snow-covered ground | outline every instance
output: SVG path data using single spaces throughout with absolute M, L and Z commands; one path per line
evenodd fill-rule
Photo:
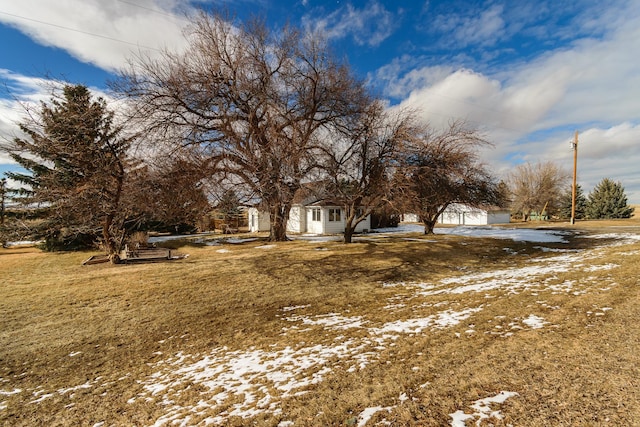
M 433 282 L 403 282 L 381 283 L 380 287 L 398 288 L 398 296 L 390 297 L 385 309 L 391 317 L 397 312 L 395 320 L 380 324 L 363 316 L 337 312 L 314 314 L 312 306 L 281 307 L 278 315 L 282 323 L 281 333 L 290 344 L 284 347 L 275 344 L 268 350 L 255 348 L 241 349 L 217 347 L 204 354 L 189 354 L 186 350 L 175 353 L 168 352 L 164 358 L 153 365 L 154 373 L 145 378 L 136 379 L 142 386 L 140 394 L 128 401 L 149 400 L 160 401 L 165 413 L 156 420 L 154 426 L 189 425 L 191 420 L 205 417 L 205 424 L 219 425 L 232 416 L 248 418 L 261 414 L 282 415 L 281 401 L 287 397 L 306 393 L 309 386 L 323 381 L 328 375 L 337 370 L 356 372 L 379 359 L 381 352 L 405 337 L 445 330 L 461 323 L 467 324 L 465 334 L 488 333 L 505 337 L 527 330 L 557 327 L 544 318 L 544 313 L 553 308 L 544 300 L 538 301 L 541 310 L 529 309 L 516 319 L 496 315 L 494 330 L 480 332 L 473 322 L 473 316 L 486 309 L 490 302 L 472 306 L 434 304 L 427 302 L 432 295 L 481 294 L 497 290 L 510 294 L 528 292 L 534 295 L 544 291 L 578 296 L 592 289 L 607 289 L 617 284 L 589 276 L 588 272 L 615 269 L 616 264 L 597 264 L 598 248 L 580 251 L 569 251 L 534 259 L 527 266 L 500 269 L 489 272 L 462 272 L 457 276 Z M 565 242 L 565 234 L 552 230 L 512 229 L 493 227 L 456 227 L 439 229 L 438 233 L 448 233 L 471 237 L 488 237 L 548 243 Z M 487 396 L 451 414 L 451 426 L 464 426 L 465 421 L 502 418 L 498 407 L 508 399 L 518 399 L 517 392 L 504 391 L 496 396 Z M 54 391 L 37 390 L 33 395 L 33 405 L 58 394 L 67 394 L 77 389 L 99 387 L 100 378 Z M 364 409 L 357 417 L 358 426 L 363 426 L 376 414 L 393 412 L 394 406 L 374 406 Z M 569 271 L 582 271 L 587 273 L 580 283 L 562 280 L 557 274 Z M 180 396 L 193 385 L 202 390 L 198 401 L 185 402 Z M 627 234 L 611 236 L 624 244 L 640 240 L 640 236 Z M 406 318 L 406 298 L 423 301 L 422 305 L 412 304 L 413 317 Z M 596 307 L 589 315 L 603 316 L 611 307 Z M 1 396 L 24 392 L 20 390 L 0 390 L 0 409 L 3 404 Z M 415 231 L 415 226 L 404 226 L 384 233 Z M 318 332 L 327 337 L 324 342 L 312 342 L 311 336 L 319 336 Z M 284 420 L 280 427 L 297 426 L 296 420 Z M 257 246 L 256 250 L 270 250 L 278 244 Z M 396 399 L 400 403 L 408 398 L 403 394 Z M 345 337 L 346 331 L 358 333 Z M 234 250 L 223 248 L 219 252 Z M 633 250 L 628 255 L 638 255 Z M 421 313 L 426 307 L 430 311 Z
M 485 237 L 518 241 L 549 243 L 565 243 L 570 232 L 550 229 L 533 229 L 509 227 L 475 226 L 449 227 L 435 228 L 434 233 L 441 235 L 455 235 L 471 237 Z M 259 239 L 252 237 L 234 237 L 208 233 L 199 234 L 157 236 L 148 238 L 149 243 L 156 243 L 173 240 L 188 239 L 196 243 L 208 245 L 217 245 L 225 243 L 237 244 L 255 241 Z M 375 239 L 411 233 L 423 233 L 424 229 L 423 225 L 412 223 L 404 223 L 396 227 L 376 229 L 369 233 L 354 235 L 354 241 Z M 342 235 L 292 234 L 288 236 L 294 240 L 314 242 L 342 241 Z

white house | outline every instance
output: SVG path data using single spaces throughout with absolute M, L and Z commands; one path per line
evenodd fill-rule
M 344 209 L 331 200 L 331 195 L 327 194 L 324 183 L 320 181 L 305 184 L 295 193 L 287 224 L 287 233 L 330 234 L 339 234 L 344 233 L 345 225 L 345 214 Z M 248 210 L 248 216 L 249 228 L 251 232 L 270 231 L 269 213 L 254 207 Z M 371 228 L 370 214 L 365 219 L 356 225 L 354 232 L 359 233 Z
M 485 225 L 510 223 L 510 211 L 497 207 L 490 207 L 476 208 L 462 204 L 452 204 L 442 213 L 438 219 L 438 223 L 443 224 L 466 225 Z
M 344 232 L 345 226 L 345 213 L 343 208 L 331 204 L 327 204 L 320 201 L 308 205 L 296 204 L 292 206 L 287 224 L 287 232 L 294 233 L 325 234 L 339 234 Z M 260 210 L 254 207 L 248 209 L 248 216 L 249 228 L 251 232 L 266 231 L 270 229 L 269 213 Z M 371 221 L 368 214 L 365 219 L 356 225 L 355 232 L 363 232 L 371 228 Z

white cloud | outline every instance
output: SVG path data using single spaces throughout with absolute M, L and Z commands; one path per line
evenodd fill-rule
M 52 2 L 45 0 L 23 0 L 3 3 L 0 21 L 17 28 L 41 44 L 61 48 L 76 58 L 84 62 L 93 64 L 106 70 L 113 71 L 124 66 L 133 53 L 142 52 L 153 55 L 166 47 L 175 49 L 183 47 L 182 28 L 188 23 L 177 13 L 179 1 L 175 0 L 165 1 L 149 0 L 137 1 L 135 7 L 133 2 L 125 2 L 93 0 L 59 0 Z
M 5 69 L 0 69 L 0 78 L 6 86 L 4 91 L 8 92 L 8 97 L 0 98 L 0 146 L 12 141 L 14 137 L 18 135 L 20 131 L 17 124 L 23 119 L 25 112 L 25 106 L 30 105 L 36 105 L 40 101 L 46 99 L 47 95 L 45 88 L 47 85 L 45 80 L 40 78 L 33 78 L 19 75 Z M 0 150 L 0 164 L 11 164 L 16 163 L 5 153 Z
M 549 52 L 532 60 L 489 74 L 466 69 L 449 70 L 445 67 L 422 67 L 401 75 L 403 63 L 397 62 L 379 71 L 378 76 L 390 82 L 390 97 L 411 91 L 400 105 L 424 110 L 424 119 L 438 127 L 452 118 L 462 118 L 488 132 L 488 137 L 497 145 L 495 150 L 484 154 L 497 170 L 508 170 L 514 159 L 524 161 L 557 160 L 571 168 L 572 156 L 568 143 L 575 129 L 581 130 L 580 178 L 586 192 L 604 177 L 620 180 L 633 200 L 640 203 L 640 179 L 637 172 L 640 158 L 640 63 L 637 59 L 640 55 L 640 4 L 617 15 L 602 14 L 600 27 L 595 21 L 589 22 L 589 27 L 600 28 L 604 35 L 600 38 L 583 38 L 564 48 Z
M 330 39 L 339 39 L 351 36 L 358 45 L 377 46 L 390 36 L 399 24 L 396 17 L 377 1 L 369 1 L 363 9 L 356 8 L 349 3 L 323 18 L 316 18 L 313 13 L 303 18 L 303 25 L 320 32 Z
M 35 77 L 30 77 L 17 74 L 5 69 L 0 69 L 0 78 L 6 86 L 6 96 L 0 97 L 0 146 L 10 143 L 14 138 L 22 135 L 18 124 L 25 121 L 27 110 L 38 112 L 42 101 L 47 102 L 51 99 L 53 92 L 61 88 L 62 82 Z M 102 97 L 110 104 L 113 111 L 118 111 L 123 109 L 117 106 L 121 101 L 115 100 L 99 88 L 91 87 L 90 90 L 94 97 Z M 16 164 L 6 153 L 0 150 L 0 164 Z
M 433 30 L 449 35 L 447 36 L 445 44 L 461 47 L 474 44 L 489 46 L 495 44 L 498 40 L 502 38 L 505 32 L 505 22 L 503 18 L 503 6 L 496 4 L 485 10 L 479 11 L 474 10 L 466 16 L 456 13 L 457 14 L 438 15 L 432 24 Z

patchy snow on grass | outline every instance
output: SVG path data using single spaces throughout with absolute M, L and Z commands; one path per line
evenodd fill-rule
M 549 243 L 567 243 L 566 237 L 571 233 L 566 231 L 543 229 L 513 228 L 482 226 L 460 226 L 452 228 L 435 228 L 434 234 L 445 234 L 474 237 L 484 237 L 504 239 L 510 239 L 514 241 Z
M 191 383 L 209 391 L 202 393 L 197 406 L 182 407 L 176 404 L 169 406 L 166 414 L 155 422 L 156 426 L 172 423 L 188 422 L 188 417 L 195 414 L 203 416 L 212 412 L 218 415 L 206 418 L 206 423 L 221 425 L 231 416 L 247 418 L 266 412 L 278 413 L 281 399 L 291 395 L 304 393 L 307 387 L 320 381 L 343 361 L 348 365 L 350 360 L 361 360 L 369 343 L 351 339 L 347 339 L 333 345 L 319 345 L 297 348 L 288 347 L 277 351 L 266 351 L 255 349 L 244 351 L 230 351 L 226 348 L 216 348 L 209 355 L 199 358 L 178 353 L 175 357 L 154 364 L 159 370 L 143 381 L 144 391 L 138 398 L 143 399 L 153 398 L 162 402 L 176 402 Z
M 471 407 L 475 412 L 471 414 L 467 414 L 461 410 L 457 411 L 449 415 L 452 417 L 451 427 L 466 427 L 466 421 L 477 419 L 476 425 L 481 425 L 482 420 L 494 418 L 493 419 L 499 420 L 503 419 L 502 412 L 490 409 L 492 404 L 503 404 L 508 399 L 519 395 L 515 392 L 501 391 L 498 395 L 478 400 L 473 403 Z
M 86 383 L 72 387 L 60 389 L 58 391 L 59 394 L 64 395 L 68 393 L 72 393 L 72 392 L 84 389 L 88 389 L 93 387 L 93 385 L 88 382 Z
M 0 396 L 8 396 L 21 393 L 22 391 L 22 389 L 17 388 L 13 389 L 15 390 L 9 391 L 0 390 Z
M 451 310 L 447 310 L 437 314 L 423 318 L 411 319 L 400 321 L 389 322 L 378 328 L 369 329 L 370 333 L 377 335 L 382 335 L 390 333 L 403 333 L 407 334 L 414 333 L 419 333 L 427 328 L 432 327 L 439 329 L 456 325 L 470 317 L 474 313 L 480 311 L 482 307 L 466 309 L 458 312 Z
M 532 329 L 540 329 L 544 327 L 544 323 L 545 324 L 549 322 L 545 322 L 543 318 L 531 314 L 529 317 L 525 318 L 522 322 L 526 325 L 528 326 Z
M 196 238 L 200 237 L 201 239 L 205 237 L 211 235 L 208 233 L 200 233 L 196 234 L 176 235 L 170 235 L 152 236 L 147 239 L 148 243 L 159 243 L 168 241 L 179 240 L 183 240 Z
M 331 329 L 341 330 L 355 328 L 362 328 L 365 322 L 361 316 L 347 317 L 341 316 L 336 313 L 329 313 L 324 315 L 318 315 L 313 317 L 299 316 L 291 316 L 284 319 L 290 322 L 300 322 L 304 325 L 322 326 Z
M 383 411 L 391 412 L 393 409 L 393 407 L 387 407 L 378 406 L 374 407 L 367 408 L 359 414 L 357 418 L 358 422 L 357 427 L 364 427 L 371 418 L 377 413 Z
M 153 424 L 159 426 L 167 424 L 188 424 L 189 417 L 207 415 L 205 423 L 222 424 L 231 416 L 249 418 L 262 413 L 279 414 L 281 400 L 289 396 L 305 393 L 308 387 L 321 381 L 338 367 L 348 372 L 356 372 L 377 358 L 388 342 L 398 339 L 397 334 L 403 333 L 408 334 L 421 332 L 428 328 L 441 329 L 455 325 L 483 308 L 479 307 L 458 311 L 446 310 L 429 317 L 388 323 L 379 328 L 365 328 L 368 322 L 360 316 L 343 316 L 338 313 L 311 316 L 295 315 L 283 317 L 285 321 L 326 330 L 362 329 L 370 335 L 357 338 L 349 338 L 341 335 L 334 338 L 332 343 L 307 346 L 289 347 L 279 350 L 266 351 L 257 349 L 231 351 L 227 348 L 217 348 L 205 356 L 189 356 L 181 353 L 155 364 L 157 371 L 141 382 L 144 392 L 128 402 L 133 403 L 138 399 L 153 400 L 167 406 L 167 412 Z M 192 385 L 204 388 L 197 405 L 179 406 L 180 395 Z M 366 410 L 358 416 L 359 425 L 363 425 L 377 412 L 384 410 L 391 411 L 392 407 L 374 407 Z M 282 312 L 289 313 L 309 306 L 283 307 Z M 303 329 L 295 333 L 305 333 Z M 290 329 L 284 328 L 286 334 Z
M 276 248 L 277 246 L 273 244 L 267 244 L 265 245 L 257 246 L 254 248 L 259 249 L 266 249 L 264 250 Z
M 215 348 L 203 354 L 176 353 L 151 365 L 155 373 L 136 380 L 141 386 L 141 392 L 127 402 L 132 404 L 139 400 L 153 402 L 163 409 L 164 414 L 155 420 L 154 426 L 191 425 L 197 417 L 198 424 L 225 425 L 233 415 L 246 419 L 265 414 L 282 415 L 282 401 L 288 397 L 302 394 L 334 372 L 357 372 L 378 359 L 381 353 L 404 335 L 426 333 L 456 326 L 482 310 L 484 306 L 451 309 L 453 301 L 444 301 L 407 304 L 411 298 L 445 294 L 459 294 L 500 289 L 507 294 L 528 290 L 534 293 L 543 290 L 577 294 L 584 293 L 585 285 L 602 279 L 586 277 L 578 282 L 558 279 L 559 273 L 578 270 L 594 272 L 616 268 L 615 264 L 593 265 L 589 262 L 597 257 L 597 251 L 547 250 L 540 245 L 541 252 L 566 252 L 532 259 L 528 266 L 481 272 L 460 269 L 457 276 L 430 283 L 382 283 L 383 288 L 414 288 L 408 297 L 405 289 L 395 294 L 383 308 L 392 321 L 375 323 L 363 316 L 350 316 L 334 312 L 323 314 L 303 315 L 310 305 L 282 307 L 278 316 L 285 326 L 282 334 L 288 336 L 287 346 L 281 345 L 259 349 L 254 347 L 246 349 Z M 437 229 L 438 233 L 456 234 L 473 237 L 489 237 L 559 243 L 564 242 L 565 234 L 552 230 L 511 229 L 491 227 L 457 227 Z M 472 402 L 467 412 L 459 410 L 451 414 L 452 426 L 457 427 L 473 421 L 479 426 L 486 419 L 502 420 L 502 413 L 494 408 L 518 393 L 503 391 L 497 395 Z M 550 323 L 543 318 L 528 312 L 510 321 L 504 316 L 496 316 L 489 333 L 507 337 L 520 330 L 539 329 Z M 83 384 L 47 392 L 40 388 L 33 392 L 33 405 L 58 394 L 72 398 L 75 391 L 91 388 L 97 384 L 97 379 Z M 366 426 L 378 412 L 392 412 L 396 406 L 373 406 L 365 409 L 353 419 L 353 425 Z M 471 323 L 459 329 L 455 336 L 461 339 L 483 331 Z M 422 225 L 402 225 L 388 232 L 422 231 Z M 310 330 L 323 332 L 321 342 L 313 342 L 306 333 Z M 603 316 L 611 307 L 594 308 L 588 315 Z M 224 243 L 243 243 L 258 239 L 225 239 Z M 23 392 L 16 389 L 11 391 L 0 391 L 0 397 Z M 294 421 L 282 420 L 278 427 L 294 426 Z M 405 318 L 408 305 L 413 311 L 413 318 Z M 321 240 L 335 240 L 341 236 L 321 236 Z M 543 301 L 535 301 L 543 307 L 555 309 Z M 275 245 L 262 245 L 255 248 L 268 249 Z M 317 236 L 301 236 L 313 242 Z M 220 248 L 217 253 L 228 253 L 228 249 Z M 407 400 L 406 394 L 401 394 L 399 401 Z M 0 401 L 0 409 L 5 408 L 7 403 Z M 68 357 L 78 356 L 81 352 L 73 352 Z M 164 353 L 159 351 L 152 354 L 157 357 Z M 606 236 L 612 240 L 620 235 Z M 426 314 L 418 311 L 428 308 Z
M 444 294 L 461 294 L 473 292 L 478 293 L 500 289 L 513 293 L 518 293 L 524 290 L 538 290 L 549 289 L 559 292 L 568 292 L 577 284 L 573 282 L 554 283 L 557 273 L 579 270 L 592 272 L 612 269 L 618 267 L 618 264 L 589 265 L 585 263 L 596 256 L 594 254 L 576 253 L 559 255 L 538 259 L 532 259 L 528 266 L 509 268 L 466 274 L 443 279 L 436 283 L 414 282 L 383 283 L 383 287 L 392 287 L 396 286 L 409 287 L 415 287 L 421 289 L 420 296 L 430 296 Z M 596 278 L 588 277 L 584 282 L 597 280 Z M 541 279 L 545 276 L 550 276 L 549 278 Z
M 259 239 L 256 237 L 254 238 L 231 238 L 221 239 L 221 241 L 231 244 L 240 244 L 244 243 L 257 241 Z
M 311 306 L 309 305 L 301 305 L 299 306 L 295 306 L 283 307 L 281 310 L 284 312 L 294 311 L 307 308 Z
M 607 263 L 609 264 L 596 265 L 586 266 L 582 268 L 583 271 L 588 272 L 602 271 L 606 270 L 610 270 L 619 266 L 619 265 L 611 263 Z

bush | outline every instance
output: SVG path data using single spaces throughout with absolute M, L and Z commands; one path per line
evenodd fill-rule
M 46 236 L 43 242 L 38 246 L 41 250 L 49 252 L 64 251 L 73 251 L 91 249 L 96 248 L 97 234 L 90 232 L 71 232 L 66 230 L 62 230 L 54 234 Z

